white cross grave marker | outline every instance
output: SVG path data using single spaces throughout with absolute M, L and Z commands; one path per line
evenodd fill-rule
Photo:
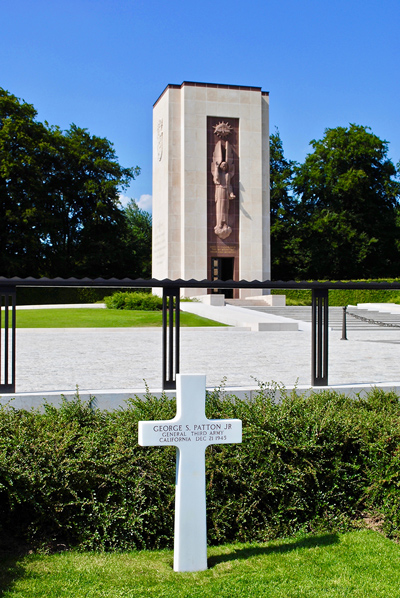
M 205 448 L 212 444 L 240 443 L 242 439 L 242 421 L 237 419 L 215 420 L 205 418 L 205 399 L 206 375 L 187 375 L 177 374 L 177 414 L 172 420 L 139 422 L 139 444 L 143 446 L 168 446 L 175 445 L 177 449 L 176 470 L 174 549 L 174 570 L 179 572 L 190 571 L 199 571 L 207 569 L 206 495 L 205 480 Z

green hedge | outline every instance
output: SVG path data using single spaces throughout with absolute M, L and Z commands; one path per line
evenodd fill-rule
M 343 530 L 355 524 L 364 512 L 384 515 L 386 532 L 400 538 L 400 518 L 398 506 L 400 497 L 400 404 L 397 396 L 374 389 L 365 398 L 351 399 L 328 390 L 302 397 L 280 389 L 281 401 L 275 402 L 275 387 L 262 386 L 253 400 L 240 400 L 218 389 L 206 397 L 207 417 L 240 418 L 243 422 L 243 444 L 211 446 L 206 451 L 208 538 L 210 543 L 261 540 L 294 533 L 298 531 Z M 43 412 L 18 410 L 9 405 L 0 409 L 0 528 L 4 534 L 38 545 L 61 542 L 71 546 L 95 549 L 155 548 L 172 546 L 174 507 L 175 447 L 140 447 L 137 443 L 137 424 L 139 420 L 172 418 L 175 414 L 175 401 L 166 398 L 156 399 L 148 394 L 146 400 L 130 399 L 125 409 L 109 412 L 96 410 L 94 402 L 66 401 L 58 408 L 46 404 Z
M 111 309 L 119 309 L 136 310 L 153 311 L 162 310 L 162 298 L 147 292 L 125 292 L 119 291 L 108 297 L 105 297 L 106 306 Z
M 329 289 L 329 305 L 334 306 L 357 305 L 357 303 L 385 303 L 390 302 L 400 304 L 400 290 L 374 289 L 367 290 L 361 289 L 348 290 L 344 289 Z M 277 289 L 270 292 L 273 294 L 286 294 L 286 305 L 311 305 L 312 290 L 290 289 Z M 400 279 L 375 279 L 373 280 L 362 280 L 354 282 L 400 282 Z
M 79 288 L 59 287 L 53 288 L 25 287 L 17 288 L 17 305 L 34 305 L 59 304 L 93 303 L 104 300 L 104 297 L 115 292 L 115 289 L 95 288 Z
M 105 298 L 116 293 L 115 289 L 111 288 L 83 288 L 57 287 L 53 288 L 41 287 L 21 287 L 17 289 L 17 305 L 31 305 L 60 304 L 93 303 L 105 300 Z M 151 293 L 151 289 L 137 289 L 138 292 L 148 295 Z

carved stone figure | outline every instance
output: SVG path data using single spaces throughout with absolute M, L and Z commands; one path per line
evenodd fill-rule
M 232 190 L 231 180 L 234 175 L 234 162 L 232 149 L 227 137 L 231 135 L 232 128 L 228 123 L 222 122 L 214 127 L 215 133 L 219 138 L 215 145 L 211 167 L 215 189 L 216 215 L 216 225 L 214 228 L 214 233 L 222 239 L 226 239 L 231 234 L 232 230 L 228 223 L 229 205 L 229 201 L 236 198 Z

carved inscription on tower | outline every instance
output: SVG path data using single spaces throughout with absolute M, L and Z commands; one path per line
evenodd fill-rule
M 161 117 L 158 121 L 157 126 L 157 152 L 158 160 L 161 161 L 163 156 L 163 120 Z

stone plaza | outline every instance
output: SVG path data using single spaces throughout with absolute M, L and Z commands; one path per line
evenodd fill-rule
M 154 392 L 161 393 L 162 367 L 162 330 L 155 328 L 71 328 L 67 329 L 17 329 L 17 393 L 0 398 L 3 404 L 15 396 L 14 405 L 27 407 L 41 405 L 44 397 L 59 402 L 61 393 L 70 398 L 78 385 L 83 397 L 93 394 L 97 397 L 99 407 L 112 408 L 124 405 L 124 401 L 135 394 L 142 395 L 146 384 Z M 219 387 L 223 382 L 227 389 L 250 396 L 252 389 L 257 388 L 257 380 L 265 383 L 274 382 L 290 387 L 297 385 L 301 390 L 310 388 L 311 364 L 311 331 L 306 322 L 300 322 L 298 331 L 256 332 L 237 327 L 181 328 L 181 373 L 206 373 L 208 388 Z M 351 392 L 369 388 L 373 385 L 400 390 L 400 329 L 371 326 L 367 328 L 349 330 L 347 341 L 342 341 L 340 329 L 332 329 L 329 334 L 329 387 Z

